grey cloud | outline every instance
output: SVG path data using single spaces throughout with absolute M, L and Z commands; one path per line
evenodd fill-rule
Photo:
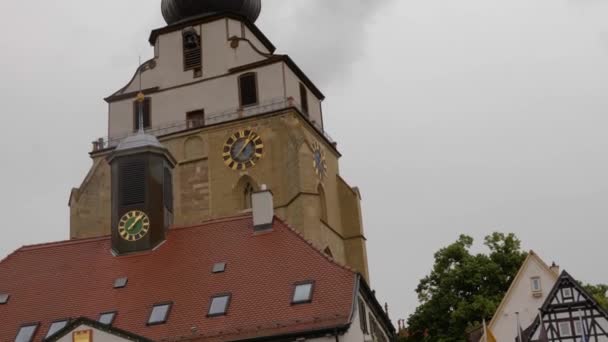
M 395 0 L 292 0 L 288 1 L 276 0 L 266 0 L 259 24 L 265 32 L 272 32 L 271 40 L 277 43 L 279 52 L 289 54 L 320 87 L 328 85 L 337 77 L 343 80 L 352 65 L 364 55 L 366 42 L 369 37 L 367 30 L 377 12 L 385 6 Z

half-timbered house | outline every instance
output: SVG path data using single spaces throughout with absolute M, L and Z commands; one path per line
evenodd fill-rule
M 568 273 L 563 271 L 540 310 L 540 314 L 527 330 L 524 339 L 531 341 L 541 341 L 541 319 L 547 333 L 548 341 L 555 342 L 573 342 L 577 341 L 590 342 L 608 342 L 608 311 L 601 307 L 595 299 Z

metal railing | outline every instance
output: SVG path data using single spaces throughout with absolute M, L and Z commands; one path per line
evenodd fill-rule
M 211 114 L 206 114 L 205 119 L 183 120 L 147 128 L 146 133 L 159 137 L 177 133 L 184 131 L 236 120 L 290 108 L 296 108 L 300 113 L 304 113 L 299 103 L 291 97 L 276 99 L 256 105 L 243 108 L 233 109 Z M 116 147 L 126 138 L 137 133 L 133 133 L 110 137 L 100 138 L 93 142 L 93 152 L 99 151 Z M 307 114 L 303 114 L 316 129 L 319 133 L 323 134 L 330 143 L 335 143 L 329 134 L 327 134 L 320 123 L 310 119 Z

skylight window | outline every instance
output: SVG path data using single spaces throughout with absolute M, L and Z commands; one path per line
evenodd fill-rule
M 98 321 L 99 323 L 107 325 L 111 325 L 113 322 L 115 318 L 116 314 L 116 312 L 106 312 L 108 313 L 104 313 L 100 314 Z
M 220 263 L 218 263 L 214 264 L 213 268 L 212 273 L 221 273 L 225 272 L 226 267 L 226 263 L 224 262 Z
M 312 302 L 312 299 L 314 284 L 313 282 L 305 282 L 301 283 L 295 284 L 294 294 L 293 295 L 292 304 L 297 304 L 308 303 Z
M 4 294 L 0 293 L 0 305 L 7 304 L 10 296 L 8 294 Z
M 64 328 L 68 323 L 68 321 L 67 320 L 63 320 L 61 321 L 57 321 L 52 323 L 47 333 L 45 338 L 48 338 L 55 334 L 60 330 Z
M 34 324 L 33 324 L 22 326 L 19 331 L 15 339 L 15 342 L 30 342 L 32 341 L 38 327 L 38 323 Z
M 164 304 L 156 304 L 153 308 L 148 321 L 148 325 L 152 325 L 163 324 L 167 322 L 168 317 L 172 304 L 170 303 L 166 303 Z
M 231 295 L 227 294 L 228 295 L 219 295 L 212 298 L 211 303 L 209 309 L 208 316 L 212 317 L 213 316 L 221 316 L 226 315 L 227 310 L 230 302 Z
M 114 283 L 114 288 L 117 289 L 126 287 L 126 286 L 128 282 L 128 278 L 126 277 L 123 277 L 116 279 Z

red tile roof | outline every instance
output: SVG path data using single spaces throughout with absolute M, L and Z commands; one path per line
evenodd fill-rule
M 171 229 L 166 242 L 155 251 L 135 255 L 116 257 L 110 253 L 110 237 L 69 241 L 24 247 L 10 255 L 0 263 L 0 293 L 10 293 L 9 304 L 0 305 L 0 341 L 12 341 L 21 325 L 26 323 L 41 322 L 35 341 L 42 340 L 52 321 L 65 318 L 89 317 L 96 320 L 100 313 L 116 310 L 118 314 L 114 326 L 154 340 L 171 340 L 188 337 L 203 341 L 249 338 L 348 325 L 351 319 L 355 287 L 358 277 L 355 272 L 333 261 L 312 246 L 280 220 L 276 218 L 272 232 L 255 235 L 252 225 L 252 219 L 249 215 L 229 219 L 212 221 L 199 226 Z M 311 304 L 291 305 L 294 282 L 315 280 L 314 296 Z M 230 292 L 232 297 L 226 317 L 206 318 L 211 296 Z M 167 324 L 155 326 L 146 325 L 153 304 L 167 301 L 174 302 Z M 127 288 L 113 289 L 114 279 L 125 276 L 129 278 Z M 212 274 L 212 266 L 218 262 L 227 262 L 226 273 Z

